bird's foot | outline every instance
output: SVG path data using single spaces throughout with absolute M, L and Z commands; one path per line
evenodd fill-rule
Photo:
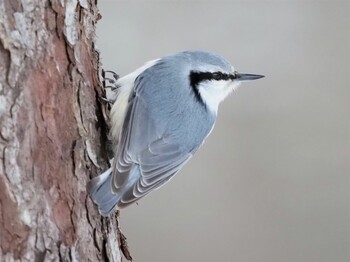
M 115 102 L 114 101 L 109 99 L 104 96 L 100 96 L 99 99 L 103 102 L 111 105 Z
M 115 97 L 112 95 L 110 96 L 111 93 L 109 92 L 113 92 L 114 93 L 119 87 L 117 84 L 117 80 L 119 79 L 119 75 L 112 71 L 107 70 L 107 71 L 102 69 L 101 74 L 102 80 L 103 94 L 100 98 L 101 101 L 109 105 L 113 104 L 115 101 L 107 97 Z
M 104 89 L 109 89 L 112 91 L 114 91 L 118 89 L 119 87 L 116 83 L 119 78 L 119 75 L 112 71 L 108 70 L 103 70 L 103 68 L 101 73 L 102 79 L 102 84 Z M 111 75 L 111 77 L 106 76 L 108 75 Z

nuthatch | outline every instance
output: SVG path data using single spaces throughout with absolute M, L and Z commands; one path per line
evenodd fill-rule
M 114 144 L 114 158 L 112 166 L 102 174 L 92 179 L 88 185 L 88 191 L 92 199 L 98 206 L 101 215 L 108 216 L 113 210 L 116 205 L 121 208 L 129 205 L 168 182 L 189 160 L 202 144 L 213 128 L 217 115 L 218 107 L 221 101 L 242 82 L 262 78 L 261 75 L 246 74 L 238 73 L 229 62 L 220 56 L 211 53 L 199 51 L 185 51 L 148 62 L 140 68 L 116 81 L 115 100 L 111 109 L 110 123 L 112 140 Z

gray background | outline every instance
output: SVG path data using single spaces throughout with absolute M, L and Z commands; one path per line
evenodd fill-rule
M 102 17 L 98 24 L 98 46 L 101 52 L 103 67 L 124 75 L 142 65 L 145 61 L 186 49 L 197 49 L 213 51 L 224 56 L 240 71 L 267 75 L 264 79 L 243 85 L 221 105 L 216 127 L 202 148 L 171 182 L 121 213 L 122 228 L 127 237 L 135 261 L 144 262 L 171 261 L 214 261 L 343 262 L 350 262 L 350 33 L 350 1 L 142 1 L 98 1 Z

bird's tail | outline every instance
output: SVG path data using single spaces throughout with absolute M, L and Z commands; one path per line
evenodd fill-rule
M 115 194 L 112 190 L 112 167 L 105 171 L 105 172 L 89 181 L 87 185 L 87 190 L 93 202 L 97 204 L 100 214 L 105 217 L 109 216 L 120 199 L 121 195 L 119 194 Z

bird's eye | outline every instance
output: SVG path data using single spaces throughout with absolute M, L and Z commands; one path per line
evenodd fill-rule
M 214 72 L 213 75 L 213 79 L 216 80 L 220 80 L 224 77 L 222 77 L 222 73 L 220 72 Z

